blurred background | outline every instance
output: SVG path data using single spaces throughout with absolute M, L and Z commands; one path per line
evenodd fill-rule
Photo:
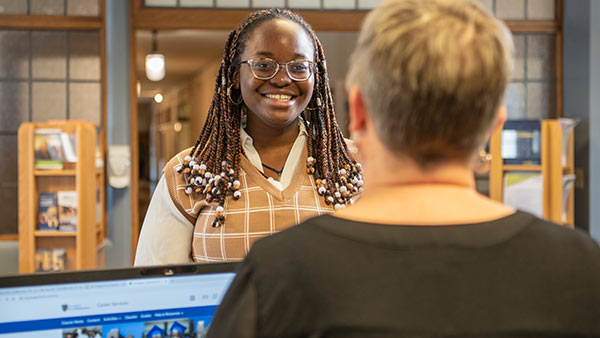
M 362 19 L 380 0 L 0 0 L 0 154 L 0 245 L 0 274 L 18 273 L 18 145 L 17 131 L 21 123 L 54 120 L 85 120 L 95 125 L 98 133 L 98 155 L 104 162 L 111 146 L 126 146 L 130 152 L 131 182 L 124 188 L 114 188 L 105 182 L 105 207 L 100 212 L 104 214 L 105 240 L 101 243 L 105 256 L 102 266 L 119 267 L 131 264 L 146 208 L 165 162 L 180 150 L 193 145 L 200 131 L 213 94 L 215 79 L 227 35 L 253 8 L 284 7 L 298 10 L 315 29 L 324 47 L 340 126 L 347 137 L 348 116 L 344 82 L 349 60 Z M 507 23 L 514 35 L 515 49 L 515 70 L 505 100 L 510 119 L 576 118 L 581 121 L 575 132 L 576 169 L 579 182 L 575 191 L 575 225 L 600 239 L 600 214 L 590 206 L 600 203 L 600 185 L 594 184 L 600 176 L 600 144 L 590 131 L 600 126 L 600 98 L 600 2 L 593 0 L 479 0 L 481 4 Z M 486 174 L 477 176 L 478 190 L 486 195 L 490 189 Z M 157 54 L 159 63 L 148 63 L 147 59 Z

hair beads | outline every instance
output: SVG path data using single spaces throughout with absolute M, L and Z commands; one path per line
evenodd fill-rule
M 245 19 L 229 36 L 225 45 L 224 53 L 215 83 L 214 95 L 205 124 L 196 143 L 178 171 L 185 176 L 186 185 L 185 192 L 191 195 L 203 196 L 207 203 L 216 202 L 218 205 L 213 226 L 224 225 L 224 205 L 227 195 L 237 199 L 241 197 L 239 177 L 240 157 L 243 153 L 240 136 L 241 117 L 244 103 L 231 98 L 232 93 L 233 75 L 239 66 L 239 62 L 247 41 L 256 27 L 262 23 L 274 19 L 283 19 L 297 23 L 308 33 L 314 44 L 316 69 L 314 73 L 315 80 L 313 96 L 303 114 L 308 133 L 307 144 L 309 160 L 307 164 L 308 173 L 321 183 L 316 185 L 319 191 L 325 189 L 322 195 L 326 203 L 338 208 L 353 202 L 352 196 L 360 191 L 360 167 L 349 154 L 345 141 L 337 125 L 327 72 L 324 51 L 312 28 L 298 15 L 286 9 L 268 9 L 255 12 Z

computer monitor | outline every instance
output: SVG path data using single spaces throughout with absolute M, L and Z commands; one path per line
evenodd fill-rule
M 215 264 L 168 266 L 55 273 L 44 273 L 0 278 L 0 338 L 52 337 L 71 338 L 138 338 L 175 337 L 198 338 L 204 337 L 213 315 L 234 276 L 235 263 L 219 263 Z

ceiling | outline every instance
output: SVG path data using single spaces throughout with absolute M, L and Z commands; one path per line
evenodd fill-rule
M 178 86 L 192 78 L 207 64 L 221 58 L 228 31 L 206 30 L 177 30 L 161 31 L 157 33 L 158 50 L 165 55 L 166 73 L 164 80 L 156 82 L 151 81 L 146 78 L 144 69 L 145 55 L 151 52 L 152 46 L 152 31 L 138 30 L 136 34 L 136 66 L 137 78 L 141 86 L 141 97 L 151 97 L 158 92 L 164 92 L 168 89 Z

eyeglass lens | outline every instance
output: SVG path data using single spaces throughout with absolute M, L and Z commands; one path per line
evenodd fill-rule
M 260 79 L 270 79 L 276 74 L 279 69 L 279 63 L 273 60 L 267 59 L 254 59 L 248 61 L 254 76 Z M 292 80 L 303 81 L 309 78 L 311 74 L 311 63 L 308 61 L 303 61 L 300 60 L 296 61 L 292 61 L 285 64 L 287 74 Z

